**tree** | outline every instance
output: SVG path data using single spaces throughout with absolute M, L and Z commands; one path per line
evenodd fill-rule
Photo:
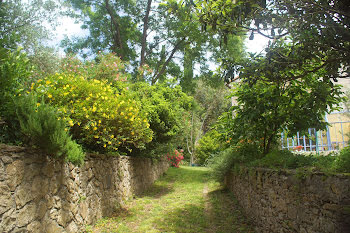
M 196 149 L 198 146 L 199 140 L 209 131 L 220 115 L 224 112 L 228 110 L 230 102 L 226 97 L 229 92 L 227 88 L 224 85 L 214 88 L 209 85 L 203 80 L 200 79 L 196 81 L 195 94 L 194 92 L 193 96 L 198 106 L 192 110 L 192 111 L 187 117 L 187 125 L 184 133 L 186 136 L 186 145 L 188 153 L 191 155 L 191 163 L 193 163 L 196 157 Z
M 82 28 L 89 29 L 89 35 L 84 38 L 75 37 L 71 42 L 67 37 L 62 41 L 62 45 L 66 48 L 66 52 L 73 53 L 81 52 L 84 58 L 92 54 L 96 54 L 100 51 L 113 52 L 117 54 L 125 61 L 133 60 L 135 58 L 136 54 L 134 45 L 140 36 L 140 33 L 137 29 L 137 25 L 134 19 L 136 8 L 135 2 L 129 0 L 112 2 L 109 0 L 89 1 L 85 0 L 67 0 L 76 12 L 75 17 L 83 22 Z M 88 50 L 81 51 L 86 48 Z
M 32 0 L 27 2 L 18 0 L 12 1 L 0 1 L 0 27 L 1 31 L 0 38 L 0 47 L 15 49 L 19 46 L 23 47 L 28 54 L 34 54 L 38 49 L 42 47 L 43 40 L 48 39 L 49 35 L 48 31 L 44 25 L 43 26 L 44 21 L 53 24 L 56 17 L 59 12 L 57 3 L 52 0 Z
M 287 129 L 290 135 L 295 135 L 298 131 L 307 132 L 308 128 L 324 129 L 328 125 L 324 120 L 324 115 L 338 108 L 341 98 L 342 93 L 339 86 L 332 86 L 327 78 L 323 78 L 323 74 L 328 71 L 320 70 L 316 73 L 307 75 L 302 79 L 288 80 L 284 78 L 284 75 L 288 75 L 291 71 L 278 67 L 271 67 L 266 57 L 259 57 L 261 59 L 252 65 L 256 71 L 254 75 L 250 73 L 251 78 L 257 81 L 252 82 L 246 81 L 239 82 L 234 89 L 233 96 L 237 98 L 237 104 L 221 118 L 221 123 L 217 128 L 227 139 L 231 138 L 234 145 L 239 142 L 254 143 L 260 147 L 263 155 L 266 155 L 277 142 L 278 136 L 284 129 Z
M 62 43 L 67 52 L 84 52 L 88 51 L 92 54 L 96 54 L 99 51 L 109 51 L 114 52 L 124 60 L 130 62 L 131 66 L 134 70 L 134 79 L 139 80 L 145 80 L 153 84 L 165 81 L 167 76 L 179 79 L 188 79 L 181 82 L 182 87 L 192 86 L 193 70 L 196 64 L 201 64 L 202 68 L 207 61 L 205 54 L 208 48 L 212 49 L 210 46 L 210 40 L 213 39 L 212 34 L 201 31 L 199 22 L 190 5 L 182 5 L 172 1 L 167 4 L 162 3 L 158 1 L 146 0 L 136 2 L 130 1 L 99 1 L 69 0 L 75 10 L 80 13 L 79 19 L 83 21 L 83 27 L 89 29 L 90 35 L 85 38 L 76 38 L 71 41 L 67 39 Z M 185 58 L 187 67 L 180 61 Z M 182 75 L 182 70 L 187 70 L 184 72 L 191 75 Z M 236 45 L 237 47 L 242 45 L 241 43 Z
M 285 65 L 298 68 L 300 73 L 290 73 L 286 78 L 293 80 L 307 76 L 322 69 L 328 71 L 322 75 L 326 78 L 331 79 L 344 78 L 349 77 L 350 57 L 349 58 L 350 46 L 350 7 L 347 0 L 334 0 L 330 1 L 318 0 L 281 0 L 275 1 L 257 0 L 241 1 L 243 0 L 231 1 L 206 1 L 198 0 L 196 4 L 203 27 L 220 33 L 224 38 L 230 33 L 250 32 L 250 39 L 254 39 L 254 34 L 257 33 L 274 40 L 266 50 L 266 57 L 270 58 L 269 63 L 273 66 Z M 284 39 L 292 43 L 289 44 L 291 49 L 289 54 L 279 52 L 280 48 L 274 42 L 280 39 Z M 236 68 L 241 66 L 241 64 L 231 64 L 231 69 Z

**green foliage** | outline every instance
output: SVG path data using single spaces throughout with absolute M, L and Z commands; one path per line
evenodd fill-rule
M 117 53 L 124 61 L 129 61 L 134 59 L 136 55 L 135 46 L 141 36 L 136 24 L 134 17 L 136 13 L 140 13 L 136 9 L 136 3 L 133 1 L 127 0 L 116 3 L 109 1 L 94 1 L 70 0 L 68 1 L 76 12 L 75 17 L 80 19 L 83 23 L 82 27 L 89 30 L 90 32 L 89 36 L 82 38 L 76 37 L 71 40 L 67 37 L 62 43 L 68 53 L 74 53 L 83 52 L 83 57 L 93 54 L 98 54 L 99 51 L 107 51 Z
M 127 90 L 120 94 L 116 93 L 115 89 L 104 80 L 100 81 L 95 79 L 88 80 L 81 76 L 76 76 L 65 74 L 57 74 L 48 77 L 44 80 L 40 80 L 32 86 L 33 90 L 40 96 L 44 97 L 45 101 L 56 107 L 58 110 L 62 119 L 69 124 L 71 133 L 76 140 L 90 150 L 102 152 L 116 152 L 120 149 L 124 152 L 132 147 L 141 148 L 147 143 L 152 140 L 152 132 L 144 112 L 140 111 L 140 104 L 129 97 Z
M 350 22 L 349 17 L 349 4 L 346 0 L 323 1 L 294 0 L 268 1 L 264 0 L 232 1 L 221 0 L 209 1 L 197 0 L 196 3 L 203 27 L 216 32 L 224 38 L 231 34 L 236 34 L 248 29 L 250 34 L 250 40 L 254 39 L 254 34 L 258 33 L 272 40 L 266 51 L 266 57 L 270 58 L 268 63 L 274 68 L 286 66 L 290 68 L 299 70 L 301 72 L 293 72 L 289 74 L 291 79 L 295 79 L 306 76 L 321 69 L 327 70 L 323 76 L 326 79 L 332 79 L 349 77 L 349 61 L 348 53 L 350 46 L 348 38 Z M 282 38 L 294 42 L 288 45 L 292 52 L 287 55 L 280 50 L 284 48 L 275 42 Z M 240 64 L 230 63 L 235 68 L 239 68 Z
M 216 154 L 221 151 L 224 147 L 224 142 L 223 144 L 219 138 L 220 134 L 215 130 L 212 130 L 208 132 L 199 140 L 198 145 L 196 148 L 196 163 L 201 165 L 205 165 L 207 161 L 207 160 L 212 154 Z
M 22 93 L 25 88 L 25 82 L 29 79 L 32 69 L 28 59 L 25 54 L 21 52 L 21 49 L 12 52 L 9 50 L 0 47 L 0 116 L 0 139 L 2 142 L 18 144 L 20 139 L 19 129 L 19 125 L 16 116 L 13 101 L 14 96 Z
M 290 135 L 294 135 L 298 131 L 306 131 L 308 128 L 325 129 L 327 123 L 323 120 L 324 114 L 338 108 L 339 104 L 342 101 L 340 87 L 334 85 L 326 79 L 319 78 L 323 73 L 311 74 L 303 79 L 279 81 L 269 80 L 275 76 L 269 74 L 279 71 L 272 71 L 271 72 L 256 74 L 251 78 L 256 81 L 245 81 L 238 84 L 234 89 L 233 96 L 236 100 L 236 105 L 232 107 L 231 111 L 221 117 L 221 125 L 218 126 L 218 131 L 227 137 L 232 138 L 233 144 L 243 140 L 251 141 L 259 145 L 265 154 L 269 152 L 273 145 L 277 143 L 279 133 L 284 129 L 288 129 Z M 262 58 L 257 67 L 261 68 L 269 66 L 266 58 Z M 279 70 L 281 76 L 290 72 L 284 73 Z M 233 118 L 232 111 L 235 113 Z M 271 67 L 271 69 L 279 69 Z
M 234 148 L 230 147 L 211 157 L 208 162 L 208 165 L 212 170 L 211 176 L 216 180 L 221 182 L 224 178 L 227 173 L 228 172 L 235 167 L 240 165 L 244 165 L 249 162 L 258 159 L 262 153 L 257 149 L 257 145 L 251 144 L 243 143 Z
M 21 132 L 26 136 L 26 142 L 41 149 L 47 154 L 56 156 L 78 165 L 82 164 L 85 155 L 82 150 L 81 146 L 74 142 L 68 133 L 65 122 L 61 120 L 58 120 L 58 113 L 54 108 L 42 102 L 38 103 L 37 99 L 29 95 L 30 96 L 16 97 L 16 113 L 20 123 Z
M 304 154 L 296 153 L 286 150 L 274 150 L 262 157 L 262 152 L 257 150 L 257 146 L 253 144 L 248 144 L 244 143 L 236 147 L 232 147 L 225 149 L 209 158 L 209 166 L 212 170 L 212 177 L 218 181 L 222 181 L 229 170 L 239 168 L 240 166 L 249 167 L 260 167 L 274 169 L 296 169 L 298 172 L 298 176 L 304 176 L 305 171 L 311 172 L 314 171 L 319 171 L 327 173 L 350 173 L 350 151 L 349 147 L 345 148 L 338 154 L 333 153 L 326 155 Z
M 217 181 L 221 182 L 223 181 L 225 176 L 229 170 L 231 170 L 234 166 L 238 155 L 237 151 L 236 151 L 231 148 L 227 148 L 227 149 L 222 151 L 213 157 L 212 157 L 208 163 L 208 166 L 212 169 L 211 176 L 213 178 Z
M 163 84 L 150 85 L 143 82 L 139 82 L 134 84 L 129 87 L 134 99 L 140 104 L 142 113 L 146 115 L 148 120 L 150 129 L 154 132 L 153 141 L 147 145 L 147 150 L 141 153 L 152 153 L 157 152 L 158 156 L 172 150 L 177 148 L 181 142 L 181 134 L 183 131 L 183 115 L 192 108 L 194 103 L 192 98 L 181 91 L 179 86 L 172 88 Z M 169 147 L 164 145 L 169 143 Z
M 24 86 L 24 82 L 28 79 L 30 75 L 32 70 L 32 66 L 30 65 L 29 60 L 25 54 L 21 52 L 21 49 L 16 49 L 18 50 L 12 52 L 9 50 L 0 47 L 0 99 L 1 103 L 5 103 L 11 101 L 10 97 L 18 94 L 23 90 Z
M 315 161 L 315 157 L 311 155 L 310 156 L 296 155 L 291 152 L 287 150 L 281 150 L 283 151 L 276 150 L 272 151 L 262 158 L 260 159 L 250 163 L 249 165 L 258 167 L 277 168 L 285 168 L 293 169 L 301 167 L 312 166 Z
M 345 147 L 347 148 L 342 149 L 337 157 L 335 161 L 335 165 L 334 166 L 335 171 L 340 172 L 350 173 L 350 147 Z

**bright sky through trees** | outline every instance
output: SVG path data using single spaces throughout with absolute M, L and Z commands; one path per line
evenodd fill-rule
M 81 23 L 75 23 L 75 20 L 69 17 L 63 17 L 59 19 L 59 21 L 60 25 L 57 27 L 55 32 L 56 36 L 54 40 L 54 45 L 59 45 L 60 42 L 64 37 L 66 34 L 70 39 L 74 36 L 83 36 L 89 34 L 88 30 L 81 29 Z M 268 40 L 268 39 L 262 36 L 257 34 L 253 40 L 246 39 L 245 44 L 248 52 L 259 53 L 264 49 L 267 44 Z M 63 53 L 63 49 L 59 50 Z

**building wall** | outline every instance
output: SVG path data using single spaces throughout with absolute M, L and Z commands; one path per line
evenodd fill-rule
M 126 200 L 133 195 L 141 192 L 147 188 L 168 169 L 169 165 L 167 161 L 154 162 L 150 159 L 126 157 L 124 156 L 116 157 L 92 155 L 87 156 L 84 165 L 80 167 L 76 167 L 71 164 L 56 160 L 30 149 L 4 145 L 0 144 L 0 232 L 43 232 L 47 233 L 72 232 L 79 232 L 87 224 L 93 224 L 99 219 L 105 216 L 109 216 L 120 208 Z

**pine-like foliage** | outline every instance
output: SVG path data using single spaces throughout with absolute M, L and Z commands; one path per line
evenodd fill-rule
M 20 123 L 21 130 L 29 144 L 37 147 L 43 150 L 44 152 L 57 157 L 65 158 L 65 160 L 78 165 L 82 163 L 85 156 L 80 145 L 74 142 L 69 134 L 64 121 L 58 119 L 58 115 L 55 108 L 43 102 L 39 103 L 35 97 L 31 96 L 20 97 L 16 102 L 16 113 Z

